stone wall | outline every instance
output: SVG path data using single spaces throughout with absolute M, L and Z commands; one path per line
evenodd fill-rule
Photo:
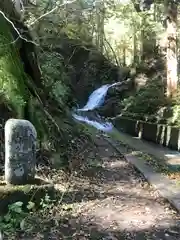
M 157 124 L 140 121 L 128 118 L 123 117 L 119 117 L 114 120 L 114 126 L 118 129 L 116 130 L 122 131 L 131 135 L 135 137 L 138 137 L 148 141 L 168 147 L 174 150 L 180 150 L 180 130 L 179 128 L 163 124 Z

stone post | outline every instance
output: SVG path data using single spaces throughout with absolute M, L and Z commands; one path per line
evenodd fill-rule
M 36 153 L 36 141 L 37 135 L 36 130 L 32 124 L 28 120 L 14 119 L 9 119 L 5 125 L 5 181 L 10 184 L 17 185 L 22 185 L 27 184 L 33 181 L 35 176 Z

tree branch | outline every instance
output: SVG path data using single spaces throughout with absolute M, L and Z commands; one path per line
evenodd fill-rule
M 33 44 L 37 46 L 38 46 L 38 44 L 34 42 L 23 37 L 15 26 L 13 22 L 7 17 L 5 16 L 7 15 L 3 14 L 5 13 L 0 10 L 0 13 L 8 23 L 10 23 L 13 28 L 21 39 L 25 41 Z
M 76 2 L 78 0 L 72 0 L 74 1 L 69 1 L 68 3 L 68 1 L 65 3 L 58 5 L 48 12 L 45 13 L 39 17 L 33 22 L 30 24 L 28 25 L 31 26 L 33 25 L 43 18 L 57 10 L 59 8 L 66 5 Z

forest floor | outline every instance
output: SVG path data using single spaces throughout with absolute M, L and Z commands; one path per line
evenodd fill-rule
M 46 239 L 59 240 L 63 239 L 84 240 L 123 240 L 127 239 L 138 240 L 171 240 L 180 239 L 180 217 L 176 211 L 163 199 L 158 194 L 146 181 L 140 173 L 135 170 L 133 166 L 128 163 L 123 156 L 119 153 L 106 141 L 101 137 L 96 136 L 94 149 L 89 146 L 84 154 L 84 160 L 79 167 L 68 176 L 60 172 L 49 170 L 49 176 L 54 183 L 56 183 L 56 187 L 61 193 L 59 203 L 54 205 L 49 203 L 47 209 L 45 205 L 44 211 L 33 213 L 27 218 L 27 223 L 30 227 L 23 232 L 16 233 L 15 239 L 37 239 Z

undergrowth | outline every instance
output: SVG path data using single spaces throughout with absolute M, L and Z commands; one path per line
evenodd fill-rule
M 26 234 L 31 232 L 31 231 L 34 227 L 33 215 L 34 215 L 38 216 L 37 213 L 37 208 L 35 203 L 31 201 L 30 200 L 26 206 L 25 207 L 23 202 L 22 201 L 18 201 L 8 206 L 8 212 L 4 215 L 0 216 L 0 232 L 1 236 L 8 237 L 8 239 L 16 239 L 16 236 L 17 237 L 15 233 L 26 232 Z M 50 210 L 54 207 L 54 202 L 46 193 L 45 197 L 40 199 L 39 209 L 38 212 L 39 216 L 42 215 L 44 215 L 48 214 Z
M 121 103 L 122 112 L 127 115 L 136 114 L 140 116 L 143 116 L 144 114 L 149 115 L 155 114 L 160 108 L 166 105 L 166 99 L 164 95 L 164 88 L 162 79 L 159 79 L 155 77 L 154 79 L 148 79 L 145 85 L 138 90 L 135 94 L 124 99 Z

